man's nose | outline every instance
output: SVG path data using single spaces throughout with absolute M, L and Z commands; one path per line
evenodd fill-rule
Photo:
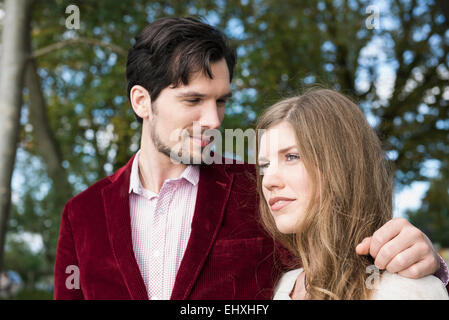
M 220 127 L 222 119 L 222 116 L 220 116 L 219 110 L 215 101 L 207 104 L 204 108 L 203 112 L 202 112 L 200 121 L 201 127 L 205 127 L 211 129 L 215 129 Z

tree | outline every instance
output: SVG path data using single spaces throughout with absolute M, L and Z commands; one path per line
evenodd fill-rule
M 4 6 L 5 12 L 5 18 L 2 33 L 2 49 L 0 61 L 0 104 L 0 136 L 2 136 L 2 140 L 0 140 L 0 180 L 0 270 L 3 270 L 3 254 L 10 207 L 11 191 L 10 187 L 18 137 L 19 119 L 22 102 L 23 74 L 26 65 L 27 57 L 25 49 L 26 36 L 29 31 L 29 18 L 31 1 L 27 0 L 5 0 Z
M 449 247 L 449 168 L 446 167 L 441 170 L 439 175 L 431 181 L 430 187 L 423 199 L 421 207 L 419 209 L 412 211 L 410 209 L 407 213 L 412 223 L 419 226 L 433 242 L 438 244 L 443 247 Z

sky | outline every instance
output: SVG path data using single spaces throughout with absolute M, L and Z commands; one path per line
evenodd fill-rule
M 399 192 L 395 192 L 394 196 L 393 205 L 393 217 L 399 217 L 408 218 L 405 214 L 406 210 L 414 210 L 418 209 L 421 205 L 422 200 L 431 183 L 427 182 L 413 182 L 410 186 L 406 187 Z

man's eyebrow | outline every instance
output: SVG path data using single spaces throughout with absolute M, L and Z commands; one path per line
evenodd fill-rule
M 202 98 L 207 96 L 208 95 L 204 94 L 194 91 L 186 91 L 188 92 L 184 92 L 177 95 L 178 98 L 194 97 L 198 97 Z M 232 92 L 229 92 L 219 97 L 219 99 L 226 99 L 232 97 Z
M 219 98 L 221 99 L 227 99 L 232 97 L 232 92 L 229 92 L 224 95 Z
M 192 91 L 186 91 L 188 92 L 184 92 L 177 95 L 177 97 L 183 98 L 184 97 L 204 97 L 207 95 L 198 92 Z

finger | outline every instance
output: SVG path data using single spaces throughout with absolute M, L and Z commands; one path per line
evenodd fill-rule
M 433 260 L 431 259 L 426 258 L 414 264 L 408 268 L 398 273 L 400 275 L 409 278 L 416 279 L 421 278 L 427 275 L 431 274 L 431 270 L 433 269 Z
M 405 232 L 408 230 L 405 230 L 394 238 L 384 244 L 379 250 L 374 262 L 377 267 L 382 270 L 386 268 L 386 267 L 393 259 L 397 255 L 401 252 L 411 247 L 415 244 L 414 238 L 410 236 L 409 232 Z M 420 255 L 416 258 L 419 260 L 423 257 Z M 416 251 L 412 251 L 412 253 L 416 253 Z
M 419 262 L 424 259 L 426 255 L 425 253 L 425 249 L 423 244 L 418 243 L 413 245 L 407 249 L 400 252 L 386 265 L 385 269 L 391 273 L 398 273 L 408 269 L 414 264 Z
M 428 237 L 427 238 L 426 234 L 422 233 L 423 238 L 425 243 L 427 244 L 428 254 L 427 254 L 430 259 L 433 260 L 433 265 L 434 267 L 429 274 L 433 274 L 439 270 L 440 268 L 440 257 L 438 253 L 435 249 L 432 243 Z
M 371 237 L 367 237 L 363 239 L 362 242 L 357 245 L 356 249 L 356 253 L 359 255 L 368 255 L 370 250 L 370 247 Z
M 406 219 L 402 218 L 395 218 L 390 220 L 374 233 L 371 240 L 370 249 L 370 255 L 374 258 L 376 258 L 382 246 L 392 239 L 398 235 L 405 226 L 410 224 Z

